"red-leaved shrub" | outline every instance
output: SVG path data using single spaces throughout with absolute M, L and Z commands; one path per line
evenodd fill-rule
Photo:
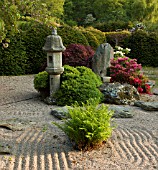
M 63 53 L 63 65 L 78 66 L 82 66 L 91 67 L 91 59 L 93 56 L 95 52 L 94 51 L 90 46 L 86 46 L 79 44 L 71 44 L 69 45 L 68 45 L 66 49 Z

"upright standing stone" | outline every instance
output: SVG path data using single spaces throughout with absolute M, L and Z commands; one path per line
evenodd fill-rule
M 102 77 L 102 78 L 107 76 L 107 68 L 110 67 L 110 59 L 112 59 L 114 55 L 114 51 L 110 44 L 108 43 L 104 43 L 100 45 L 97 49 L 94 56 L 93 55 L 92 62 L 92 70 L 101 77 Z

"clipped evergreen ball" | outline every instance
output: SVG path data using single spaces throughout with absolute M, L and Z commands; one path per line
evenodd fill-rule
M 102 82 L 99 76 L 98 76 L 90 69 L 83 66 L 79 66 L 75 68 L 71 66 L 65 65 L 64 68 L 65 69 L 63 75 L 62 73 L 61 82 L 61 86 L 60 88 L 55 95 L 56 101 L 57 101 L 57 105 L 62 105 L 60 106 L 67 105 L 72 105 L 76 103 L 77 102 L 81 105 L 82 103 L 86 103 L 86 101 L 92 98 L 96 98 L 97 101 L 100 102 L 103 96 L 99 89 L 96 87 L 99 87 L 102 83 Z

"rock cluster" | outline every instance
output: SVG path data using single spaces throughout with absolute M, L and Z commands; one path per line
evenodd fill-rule
M 121 84 L 117 82 L 118 83 L 104 83 L 104 84 L 100 86 L 100 90 L 104 95 L 104 101 L 105 103 L 116 104 L 120 105 L 123 104 L 131 104 L 136 101 L 140 99 L 139 93 L 138 93 L 137 89 L 133 86 L 129 84 Z

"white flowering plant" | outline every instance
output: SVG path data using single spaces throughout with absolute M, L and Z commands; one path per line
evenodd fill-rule
M 131 49 L 127 48 L 125 48 L 125 49 L 119 46 L 115 46 L 115 50 L 114 55 L 115 59 L 117 57 L 123 57 L 128 54 L 130 53 Z

